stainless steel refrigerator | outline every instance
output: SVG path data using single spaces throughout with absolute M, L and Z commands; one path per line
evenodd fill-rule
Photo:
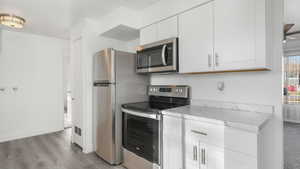
M 94 81 L 93 96 L 94 130 L 96 150 L 97 155 L 112 165 L 119 165 L 122 161 L 122 118 L 121 105 L 125 103 L 143 101 L 147 100 L 146 93 L 146 89 L 149 82 L 149 77 L 144 75 L 138 75 L 135 71 L 135 62 L 136 64 L 135 54 L 119 51 L 109 48 L 96 53 L 94 57 L 94 71 L 93 75 Z

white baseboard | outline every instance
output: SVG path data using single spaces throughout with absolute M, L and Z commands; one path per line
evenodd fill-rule
M 41 130 L 26 132 L 20 132 L 10 136 L 0 137 L 0 143 L 4 142 L 11 141 L 15 140 L 20 139 L 31 137 L 41 135 L 52 133 L 60 131 L 62 131 L 65 129 L 63 128 L 52 128 L 54 129 Z

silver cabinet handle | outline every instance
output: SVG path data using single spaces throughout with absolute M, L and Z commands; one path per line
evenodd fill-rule
M 195 161 L 199 160 L 197 158 L 198 153 L 197 152 L 198 147 L 197 146 L 193 146 L 193 160 Z
M 167 65 L 165 55 L 166 50 L 167 46 L 168 45 L 164 45 L 162 49 L 162 53 L 161 58 L 162 56 L 162 62 L 165 67 Z
M 202 135 L 207 136 L 209 134 L 206 133 L 194 130 L 191 130 L 192 133 L 193 131 L 193 133 Z
M 205 165 L 206 163 L 206 150 L 205 149 L 201 149 L 201 164 Z
M 208 66 L 211 67 L 212 66 L 211 61 L 211 54 L 208 54 Z
M 219 66 L 219 57 L 218 53 L 215 53 L 215 65 L 218 66 Z

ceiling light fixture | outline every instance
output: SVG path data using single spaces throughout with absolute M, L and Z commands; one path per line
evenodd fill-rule
M 0 24 L 13 28 L 17 28 L 19 29 L 23 28 L 26 21 L 25 19 L 19 16 L 17 16 L 9 14 L 4 13 L 0 13 Z

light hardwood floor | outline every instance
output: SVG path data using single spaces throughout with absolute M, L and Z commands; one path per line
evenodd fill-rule
M 79 148 L 75 146 L 70 144 L 70 129 L 65 131 L 33 137 L 18 140 L 2 143 L 0 143 L 0 169 L 124 169 L 121 167 L 113 167 L 109 165 L 100 159 L 95 153 L 87 154 L 82 153 Z

